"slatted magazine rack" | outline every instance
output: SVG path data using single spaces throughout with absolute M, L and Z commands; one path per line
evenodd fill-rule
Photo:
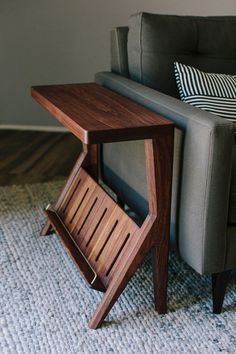
M 76 136 L 83 142 L 83 149 L 56 203 L 52 206 L 48 206 L 45 210 L 47 221 L 42 231 L 42 235 L 47 235 L 52 227 L 53 228 L 78 266 L 81 273 L 91 288 L 104 292 L 104 295 L 89 323 L 90 328 L 98 328 L 138 267 L 149 250 L 153 247 L 155 308 L 160 313 L 166 313 L 167 274 L 171 184 L 173 145 L 173 123 L 122 96 L 94 83 L 82 84 L 40 86 L 32 88 L 32 96 Z M 141 226 L 137 225 L 125 212 L 119 204 L 109 196 L 105 190 L 98 184 L 98 143 L 144 139 L 146 163 L 147 189 L 149 208 L 149 212 Z

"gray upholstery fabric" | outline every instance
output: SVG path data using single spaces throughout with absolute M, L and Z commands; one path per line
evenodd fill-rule
M 213 72 L 235 74 L 236 70 L 236 17 L 201 17 L 162 15 L 142 13 L 131 16 L 129 23 L 128 46 L 128 56 L 130 78 L 169 95 L 178 97 L 174 76 L 173 62 L 175 61 L 196 67 L 207 72 Z
M 229 225 L 227 229 L 227 241 L 226 239 L 227 245 L 227 252 L 225 258 L 226 259 L 225 264 L 225 270 L 235 269 L 235 263 L 236 245 L 236 224 L 232 225 Z
M 203 71 L 236 74 L 236 17 L 198 17 L 163 15 L 156 15 L 143 13 L 134 15 L 130 18 L 129 29 L 123 29 L 123 36 L 113 31 L 112 42 L 112 69 L 122 76 L 111 73 L 100 73 L 95 76 L 97 82 L 123 95 L 172 120 L 176 126 L 175 134 L 174 169 L 171 214 L 171 234 L 181 256 L 193 268 L 200 273 L 214 273 L 236 268 L 236 200 L 235 196 L 236 184 L 236 159 L 233 124 L 215 116 L 188 105 L 170 96 L 178 97 L 173 71 L 173 62 L 176 61 L 199 68 Z M 103 176 L 106 182 L 134 209 L 144 217 L 147 213 L 146 186 L 144 163 L 144 147 L 141 141 L 124 143 L 108 144 L 103 145 Z M 128 52 L 128 69 L 122 72 L 126 58 Z M 128 70 L 131 80 L 121 77 L 126 76 Z M 124 49 L 127 43 L 127 53 Z
M 123 76 L 128 77 L 129 75 L 128 63 L 127 52 L 127 45 L 128 27 L 116 27 L 118 28 L 114 28 L 111 32 L 111 48 L 110 46 L 111 54 L 111 70 Z
M 178 249 L 183 259 L 199 273 L 213 273 L 223 271 L 227 265 L 228 244 L 235 245 L 235 248 L 230 251 L 236 253 L 236 242 L 231 242 L 236 227 L 232 228 L 232 236 L 229 241 L 227 237 L 227 224 L 233 148 L 234 128 L 232 123 L 196 108 L 128 79 L 112 73 L 98 73 L 96 77 L 96 82 L 118 92 L 174 121 L 177 127 L 183 131 L 183 147 L 180 159 L 181 163 L 180 183 L 178 192 L 181 197 L 174 202 L 180 206 L 172 211 L 172 234 L 177 234 Z M 141 148 L 136 142 L 130 142 L 129 148 L 125 143 L 119 145 L 111 143 L 106 151 L 107 143 L 104 147 L 104 178 L 115 188 L 122 191 L 124 197 L 131 203 L 135 203 L 132 199 L 135 194 L 144 199 L 144 178 L 139 172 L 144 163 Z M 133 150 L 133 159 L 126 159 L 127 151 L 131 150 L 131 145 Z M 236 258 L 229 263 L 236 269 Z M 109 175 L 109 169 L 113 171 L 113 175 Z M 141 198 L 136 205 L 141 204 Z M 113 176 L 118 176 L 116 181 Z M 140 185 L 138 180 L 140 175 Z
M 233 152 L 232 172 L 231 184 L 230 193 L 229 212 L 228 222 L 236 225 L 236 134 L 235 136 L 235 140 Z M 235 237 L 236 239 L 236 236 Z
M 141 218 L 143 220 L 148 212 L 146 180 L 145 159 L 144 145 L 143 141 L 109 144 L 103 144 L 103 159 L 104 163 L 102 167 L 102 172 L 103 178 L 110 187 L 119 195 L 120 199 L 126 202 Z M 183 132 L 179 129 L 175 128 L 174 147 L 173 176 L 171 206 L 171 244 L 172 248 L 177 249 L 177 245 L 176 241 L 175 232 L 179 199 L 180 174 L 183 139 Z

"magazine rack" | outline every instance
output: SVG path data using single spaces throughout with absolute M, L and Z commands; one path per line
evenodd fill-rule
M 171 184 L 173 145 L 173 125 L 170 121 L 111 91 L 94 83 L 82 84 L 40 86 L 32 88 L 32 96 L 45 108 L 50 112 L 67 128 L 83 142 L 83 149 L 57 201 L 53 206 L 49 205 L 45 210 L 47 221 L 42 231 L 42 235 L 48 235 L 51 226 L 61 239 L 69 253 L 76 263 L 83 277 L 91 288 L 104 292 L 104 295 L 89 323 L 90 328 L 98 328 L 149 250 L 153 247 L 154 267 L 154 282 L 155 308 L 160 313 L 166 313 L 167 274 Z M 98 183 L 98 144 L 111 142 L 144 139 L 146 163 L 147 185 L 149 212 L 141 226 L 135 223 Z

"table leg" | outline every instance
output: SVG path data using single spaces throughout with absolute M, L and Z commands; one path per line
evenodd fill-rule
M 48 236 L 51 232 L 51 225 L 48 219 L 43 226 L 41 230 L 41 235 L 44 236 Z
M 87 145 L 88 144 L 83 144 L 83 150 L 87 153 L 87 157 L 83 164 L 83 166 L 90 175 L 96 181 L 98 181 L 99 175 L 99 164 L 98 160 L 99 156 L 99 145 L 95 144 Z
M 154 139 L 145 140 L 146 169 L 148 190 L 149 213 L 138 233 L 138 238 L 134 237 L 127 246 L 127 250 L 123 255 L 116 273 L 89 323 L 89 327 L 95 329 L 99 327 L 115 302 L 142 261 L 149 250 L 154 247 L 154 281 L 155 309 L 160 313 L 165 313 L 167 308 L 167 287 L 168 265 L 169 239 L 170 206 L 171 194 L 172 168 L 173 148 L 173 131 L 172 127 L 163 134 Z
M 167 312 L 167 290 L 168 268 L 169 244 L 169 232 L 170 218 L 171 196 L 172 174 L 173 144 L 173 129 L 160 134 L 154 139 L 145 140 L 146 173 L 147 177 L 147 187 L 149 207 L 149 214 L 156 216 L 153 238 L 154 243 L 153 262 L 154 293 L 155 303 L 155 308 L 159 314 Z
M 104 319 L 128 283 L 128 282 L 135 272 L 140 264 L 144 260 L 145 256 L 150 249 L 152 243 L 152 239 L 153 219 L 148 216 L 145 220 L 141 228 L 138 232 L 137 237 L 134 237 L 134 240 L 130 239 L 129 245 L 127 243 L 126 251 L 123 255 L 122 260 L 120 260 L 118 269 L 96 310 L 89 322 L 89 328 L 96 329 L 100 327 Z

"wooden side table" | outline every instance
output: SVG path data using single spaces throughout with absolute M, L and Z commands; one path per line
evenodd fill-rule
M 81 273 L 91 288 L 106 292 L 89 323 L 90 328 L 98 328 L 138 267 L 149 250 L 153 247 L 155 309 L 160 313 L 166 313 L 169 231 L 173 146 L 173 123 L 128 99 L 94 83 L 63 85 L 42 86 L 32 87 L 32 96 L 76 136 L 83 142 L 83 151 L 80 155 L 55 205 L 46 208 L 47 221 L 42 231 L 43 235 L 47 235 L 51 226 L 53 228 L 78 266 Z M 137 225 L 104 190 L 98 183 L 98 152 L 97 143 L 144 139 L 145 151 L 149 212 L 141 226 Z

